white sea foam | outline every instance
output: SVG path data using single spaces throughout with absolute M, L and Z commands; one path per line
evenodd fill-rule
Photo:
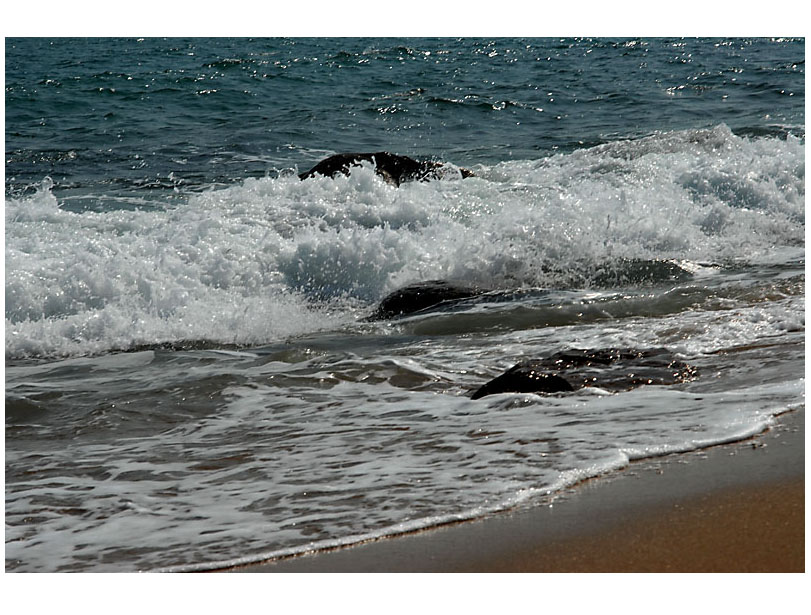
M 351 320 L 358 306 L 371 303 L 399 285 L 417 280 L 449 277 L 496 287 L 544 286 L 565 288 L 589 285 L 595 268 L 616 259 L 683 259 L 718 263 L 768 258 L 775 249 L 802 246 L 804 223 L 804 163 L 802 143 L 794 139 L 744 139 L 721 126 L 713 130 L 670 133 L 529 161 L 510 162 L 477 169 L 480 176 L 469 180 L 405 184 L 398 189 L 379 179 L 368 164 L 354 169 L 350 177 L 316 178 L 302 182 L 294 177 L 249 179 L 233 187 L 191 195 L 186 203 L 162 209 L 73 213 L 62 208 L 48 180 L 33 196 L 6 201 L 6 351 L 8 357 L 80 354 L 164 341 L 201 340 L 237 344 L 259 344 Z
M 376 530 L 357 533 L 335 532 L 336 538 L 311 541 L 291 547 L 261 551 L 233 558 L 219 559 L 204 556 L 194 563 L 160 567 L 154 571 L 165 572 L 208 570 L 242 565 L 354 544 L 483 516 L 526 504 L 536 503 L 584 480 L 627 467 L 631 461 L 698 450 L 709 446 L 739 441 L 760 433 L 774 423 L 774 415 L 786 410 L 803 390 L 803 380 L 744 388 L 733 393 L 710 394 L 709 404 L 696 404 L 694 393 L 641 388 L 624 396 L 588 396 L 577 401 L 536 397 L 539 407 L 532 404 L 508 417 L 502 414 L 492 417 L 477 415 L 471 424 L 481 426 L 460 440 L 452 437 L 456 430 L 441 427 L 436 430 L 451 436 L 447 443 L 466 440 L 480 467 L 488 464 L 480 458 L 489 456 L 486 448 L 476 445 L 476 430 L 483 435 L 478 437 L 487 445 L 487 432 L 493 435 L 492 447 L 499 448 L 501 431 L 495 425 L 514 435 L 522 434 L 524 440 L 531 440 L 533 435 L 543 434 L 547 440 L 565 432 L 565 441 L 556 442 L 561 451 L 570 451 L 569 459 L 554 462 L 566 469 L 556 470 L 554 465 L 544 471 L 537 466 L 534 473 L 515 468 L 509 477 L 502 476 L 500 488 L 472 482 L 468 484 L 470 501 L 478 503 L 453 513 L 428 515 L 384 526 Z M 418 472 L 419 465 L 402 460 L 387 459 L 364 467 L 352 476 L 372 478 L 367 485 L 354 484 L 353 489 L 366 493 L 397 476 L 406 481 L 410 472 Z M 472 471 L 467 464 L 461 463 L 452 470 L 435 467 L 423 485 L 414 485 L 413 490 L 441 491 L 444 485 L 457 484 Z M 701 417 L 709 408 L 714 415 L 712 423 L 701 427 Z M 530 466 L 538 462 L 530 454 L 525 463 Z M 453 420 L 454 413 L 450 412 L 443 420 Z M 459 411 L 462 402 L 451 402 Z M 335 494 L 340 496 L 341 488 L 336 486 Z M 752 413 L 759 403 L 763 409 Z M 299 518 L 303 524 L 307 522 L 307 516 Z
M 156 42 L 101 40 L 84 49 L 105 62 L 75 62 L 75 45 L 12 41 L 6 200 L 6 571 L 203 569 L 372 539 L 523 505 L 547 504 L 569 485 L 648 457 L 699 448 L 751 435 L 804 402 L 804 135 L 803 74 L 801 41 L 648 42 L 576 41 L 418 41 L 408 44 L 320 41 L 201 41 L 179 45 Z M 689 382 L 614 392 L 596 386 L 557 395 L 506 393 L 473 400 L 469 394 L 522 359 L 547 357 L 565 348 L 664 347 L 697 370 Z M 391 186 L 362 163 L 349 177 L 298 179 L 298 174 L 339 147 L 360 152 L 378 148 L 470 164 L 477 177 Z M 506 290 L 392 321 L 363 321 L 383 295 L 408 282 L 448 277 Z M 652 134 L 646 131 L 679 125 L 702 128 Z M 576 139 L 601 145 L 572 150 Z

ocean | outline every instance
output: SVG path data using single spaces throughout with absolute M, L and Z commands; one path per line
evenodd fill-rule
M 577 482 L 624 468 L 634 460 L 695 450 L 760 434 L 787 412 L 804 412 L 805 39 L 376 39 L 74 39 L 6 38 L 5 212 L 5 555 L 7 572 L 112 572 L 208 570 L 351 544 L 522 507 L 544 505 Z M 616 392 L 598 385 L 558 394 L 501 393 L 472 401 L 471 392 L 515 363 L 568 349 L 665 348 L 697 371 L 688 382 Z M 365 162 L 343 177 L 297 177 L 331 153 L 378 151 L 442 161 L 473 170 L 474 177 L 390 184 Z M 406 284 L 441 279 L 483 286 L 502 293 L 390 320 L 366 320 L 383 297 Z

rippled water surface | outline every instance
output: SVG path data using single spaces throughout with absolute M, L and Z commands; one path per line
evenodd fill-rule
M 646 457 L 695 449 L 756 434 L 786 411 L 802 411 L 804 399 L 804 40 L 743 39 L 290 39 L 6 40 L 6 413 L 6 571 L 111 571 L 203 569 L 354 542 L 538 502 L 577 481 Z M 550 356 L 566 348 L 664 348 L 697 370 L 685 383 L 613 392 L 598 385 L 556 395 L 505 393 L 471 401 L 470 393 L 520 360 Z M 296 174 L 333 152 L 383 150 L 446 161 L 473 169 L 475 178 L 392 185 L 363 164 L 344 177 L 299 180 Z M 366 321 L 382 297 L 407 283 L 439 279 L 483 286 L 498 292 L 391 321 Z

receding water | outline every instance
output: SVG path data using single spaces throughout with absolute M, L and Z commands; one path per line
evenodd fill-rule
M 804 402 L 804 40 L 222 39 L 69 40 L 6 39 L 6 571 L 104 571 L 200 569 L 352 542 L 537 502 L 568 485 L 648 456 L 691 450 L 752 435 Z M 613 393 L 593 387 L 558 395 L 503 394 L 472 401 L 469 393 L 519 360 L 551 355 L 565 348 L 665 347 L 699 372 L 692 382 Z M 366 163 L 346 177 L 299 180 L 296 175 L 332 152 L 383 150 L 453 162 L 474 170 L 475 178 L 389 185 Z M 385 294 L 413 281 L 450 279 L 504 291 L 446 309 L 389 321 L 364 321 Z

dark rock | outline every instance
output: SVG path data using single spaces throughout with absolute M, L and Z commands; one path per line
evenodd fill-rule
M 415 313 L 486 293 L 487 289 L 441 280 L 435 280 L 411 284 L 394 291 L 383 299 L 376 310 L 367 320 L 382 320 Z
M 566 380 L 558 375 L 541 372 L 536 370 L 532 362 L 516 364 L 504 373 L 487 383 L 476 391 L 471 398 L 475 400 L 487 395 L 506 392 L 529 393 L 549 393 L 570 391 L 574 390 L 571 384 Z
M 672 260 L 655 259 L 651 260 L 635 259 L 620 259 L 600 265 L 596 268 L 589 284 L 596 287 L 611 288 L 623 285 L 680 282 L 692 279 L 695 275 L 685 264 Z
M 351 153 L 337 154 L 324 159 L 308 171 L 299 175 L 302 180 L 318 175 L 334 177 L 338 174 L 348 175 L 352 166 L 357 166 L 363 161 L 370 162 L 375 165 L 375 172 L 386 180 L 398 186 L 402 183 L 408 181 L 424 181 L 432 179 L 440 179 L 443 175 L 441 170 L 445 163 L 434 161 L 419 161 L 409 157 L 385 152 L 373 153 Z M 474 175 L 470 170 L 459 167 L 459 172 L 463 178 L 470 177 Z
M 597 387 L 612 391 L 628 390 L 643 385 L 669 385 L 692 380 L 697 374 L 695 368 L 677 359 L 665 348 L 644 349 L 621 349 L 611 348 L 594 350 L 571 349 L 557 353 L 547 358 L 521 362 L 481 387 L 472 395 L 472 399 L 478 399 L 487 395 L 507 392 L 530 393 L 549 393 L 571 391 L 588 386 Z

